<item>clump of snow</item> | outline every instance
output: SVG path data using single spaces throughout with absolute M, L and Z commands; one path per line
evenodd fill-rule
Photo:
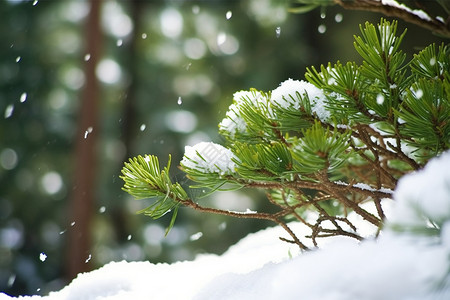
M 237 133 L 245 133 L 247 130 L 247 123 L 241 113 L 241 109 L 246 105 L 250 105 L 265 113 L 272 114 L 268 106 L 268 101 L 264 95 L 260 92 L 253 89 L 250 91 L 239 91 L 233 94 L 233 104 L 231 104 L 226 114 L 226 116 L 219 125 L 219 130 L 228 132 L 232 138 Z
M 410 226 L 417 227 L 415 226 L 429 227 L 430 222 L 435 224 L 441 226 L 450 221 L 450 152 L 446 152 L 439 157 L 430 160 L 423 170 L 404 177 L 399 181 L 394 197 L 397 202 L 396 208 L 393 213 L 395 217 L 395 224 L 407 227 Z
M 246 131 L 247 125 L 244 119 L 240 116 L 237 105 L 233 103 L 229 108 L 228 112 L 226 113 L 226 117 L 220 122 L 219 127 L 220 130 L 228 132 L 232 137 L 234 136 L 236 132 L 241 132 L 241 133 Z
M 326 108 L 326 97 L 322 90 L 307 82 L 297 80 L 289 79 L 279 84 L 281 85 L 271 92 L 270 98 L 265 94 L 253 89 L 249 91 L 240 91 L 233 94 L 233 101 L 228 110 L 225 118 L 219 123 L 219 128 L 222 132 L 226 132 L 232 139 L 238 133 L 245 134 L 248 130 L 248 125 L 245 116 L 246 112 L 241 111 L 247 111 L 249 107 L 269 118 L 276 118 L 273 111 L 278 107 L 285 109 L 290 109 L 299 110 L 301 107 L 301 99 L 308 97 L 310 102 L 311 112 L 317 116 L 321 120 L 325 122 L 330 118 L 330 113 Z
M 229 174 L 234 172 L 235 164 L 233 161 L 236 157 L 230 150 L 218 144 L 210 142 L 201 142 L 193 146 L 186 146 L 184 156 L 180 164 L 184 168 L 192 169 L 207 173 Z
M 210 299 L 300 299 L 343 300 L 354 299 L 377 300 L 441 300 L 450 299 L 450 168 L 450 151 L 429 162 L 424 170 L 402 177 L 394 194 L 396 202 L 386 227 L 377 240 L 368 239 L 360 243 L 348 238 L 334 238 L 318 250 L 302 252 L 294 245 L 278 241 L 279 236 L 290 238 L 281 227 L 270 228 L 248 236 L 232 247 L 223 256 L 209 255 L 200 255 L 193 261 L 170 264 L 153 264 L 149 262 L 112 262 L 93 272 L 81 274 L 61 291 L 51 293 L 47 296 L 18 297 L 21 299 L 65 300 L 74 299 L 94 300 L 143 299 L 193 299 L 197 300 Z M 393 229 L 392 225 L 401 226 L 434 224 L 437 234 L 427 235 Z M 301 236 L 306 235 L 305 225 L 298 223 L 289 223 L 290 228 Z M 0 293 L 0 300 L 16 299 Z
M 330 113 L 325 107 L 326 97 L 322 90 L 310 83 L 302 80 L 297 80 L 289 79 L 279 84 L 281 85 L 271 92 L 271 102 L 275 105 L 285 109 L 292 108 L 296 110 L 300 109 L 301 102 L 299 97 L 303 98 L 307 96 L 309 98 L 312 112 L 316 114 L 320 120 L 325 121 L 330 117 Z

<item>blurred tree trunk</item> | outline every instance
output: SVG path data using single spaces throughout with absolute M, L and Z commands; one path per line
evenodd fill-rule
M 102 37 L 100 26 L 100 12 L 101 0 L 90 0 L 90 12 L 86 20 L 85 37 L 85 50 L 90 56 L 85 65 L 85 83 L 79 110 L 77 135 L 75 143 L 76 147 L 75 150 L 73 188 L 69 206 L 69 220 L 72 225 L 68 231 L 66 274 L 67 279 L 72 280 L 78 273 L 89 271 L 90 267 L 89 262 L 91 246 L 91 230 L 94 206 L 96 171 L 96 149 L 98 132 L 99 104 L 100 97 L 99 84 L 95 74 L 95 69 L 99 59 L 101 49 Z
M 139 0 L 130 1 L 130 15 L 134 24 L 134 28 L 128 48 L 128 68 L 131 79 L 127 90 L 123 108 L 124 109 L 123 122 L 124 126 L 122 131 L 124 144 L 126 145 L 126 158 L 131 157 L 131 151 L 132 142 L 138 131 L 138 125 L 136 121 L 136 100 L 140 77 L 139 67 L 140 59 L 141 59 L 138 47 L 139 40 L 141 36 L 140 31 L 143 10 L 149 4 Z
M 140 56 L 138 48 L 139 39 L 141 38 L 140 31 L 142 14 L 149 3 L 139 0 L 133 0 L 128 3 L 131 17 L 135 26 L 129 42 L 126 46 L 127 58 L 126 65 L 130 79 L 130 83 L 127 88 L 123 102 L 122 126 L 121 127 L 121 138 L 126 150 L 124 157 L 126 160 L 130 157 L 134 156 L 132 152 L 132 143 L 139 129 L 136 120 L 137 116 L 136 109 L 136 100 L 140 77 L 139 70 Z M 114 204 L 111 213 L 114 221 L 113 223 L 116 235 L 120 242 L 125 242 L 130 232 L 130 226 L 128 219 L 128 214 L 125 208 L 125 200 Z M 118 174 L 123 166 L 121 163 Z

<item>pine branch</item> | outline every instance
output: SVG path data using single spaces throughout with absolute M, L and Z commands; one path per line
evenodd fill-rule
M 332 0 L 337 4 L 345 9 L 354 10 L 377 12 L 387 16 L 401 19 L 409 23 L 417 25 L 434 33 L 443 37 L 450 38 L 450 25 L 449 20 L 445 23 L 435 18 L 424 18 L 415 13 L 411 10 L 399 7 L 387 5 L 382 3 L 382 1 L 366 0 L 355 0 L 351 1 L 337 0 Z
M 286 223 L 295 218 L 311 230 L 309 237 L 316 247 L 318 238 L 340 235 L 362 240 L 354 224 L 346 217 L 351 211 L 380 229 L 385 218 L 382 199 L 390 198 L 399 178 L 408 172 L 420 169 L 429 158 L 450 148 L 450 48 L 442 44 L 438 49 L 433 44 L 416 54 L 410 63 L 406 63 L 400 44 L 405 33 L 396 35 L 397 22 L 382 20 L 377 26 L 367 23 L 361 28 L 361 36 L 356 36 L 354 46 L 363 59 L 362 66 L 355 63 L 322 65 L 319 71 L 312 67 L 304 74 L 309 82 L 289 79 L 270 93 L 254 90 L 237 92 L 224 120 L 219 125 L 219 131 L 227 140 L 227 147 L 213 143 L 202 142 L 192 147 L 187 146 L 179 168 L 196 184 L 190 188 L 207 189 L 211 193 L 223 190 L 236 190 L 244 187 L 264 190 L 270 203 L 278 208 L 277 213 L 237 212 L 201 206 L 193 200 L 179 183 L 173 183 L 169 174 L 170 162 L 161 170 L 156 156 L 138 156 L 125 163 L 121 177 L 125 182 L 123 189 L 138 199 L 153 198 L 153 204 L 141 211 L 155 219 L 173 211 L 168 231 L 173 226 L 180 206 L 186 206 L 201 212 L 237 217 L 272 221 L 286 230 L 291 238 L 281 240 L 296 244 L 303 250 L 308 249 Z M 361 207 L 365 202 L 373 202 L 377 211 L 372 213 Z M 328 4 L 334 0 L 316 0 Z M 369 3 L 369 1 L 352 1 L 360 3 Z M 300 0 L 305 3 L 311 0 Z

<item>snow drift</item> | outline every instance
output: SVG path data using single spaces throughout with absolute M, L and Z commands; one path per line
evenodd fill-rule
M 112 262 L 97 270 L 80 275 L 61 291 L 51 293 L 47 296 L 25 296 L 17 299 L 68 300 L 97 299 L 196 299 L 310 299 L 333 300 L 356 299 L 426 299 L 450 299 L 450 151 L 430 161 L 424 170 L 402 177 L 394 194 L 396 201 L 390 219 L 378 240 L 368 239 L 360 244 L 345 238 L 333 239 L 319 250 L 300 253 L 296 246 L 278 241 L 278 237 L 286 235 L 281 228 L 275 227 L 247 236 L 221 256 L 203 254 L 192 261 L 170 264 L 153 264 L 149 262 Z M 0 300 L 16 299 L 0 293 Z M 301 230 L 301 224 L 290 224 L 297 230 Z

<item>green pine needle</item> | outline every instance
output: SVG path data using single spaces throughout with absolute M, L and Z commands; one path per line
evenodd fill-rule
M 137 199 L 153 198 L 154 202 L 148 207 L 137 212 L 150 216 L 153 220 L 160 218 L 173 210 L 172 220 L 167 233 L 174 224 L 180 202 L 188 200 L 188 195 L 179 183 L 172 183 L 170 177 L 169 172 L 171 161 L 171 155 L 167 165 L 163 170 L 160 170 L 159 159 L 154 155 L 139 156 L 129 159 L 129 162 L 125 162 L 120 178 L 124 181 L 124 185 L 122 189 Z

